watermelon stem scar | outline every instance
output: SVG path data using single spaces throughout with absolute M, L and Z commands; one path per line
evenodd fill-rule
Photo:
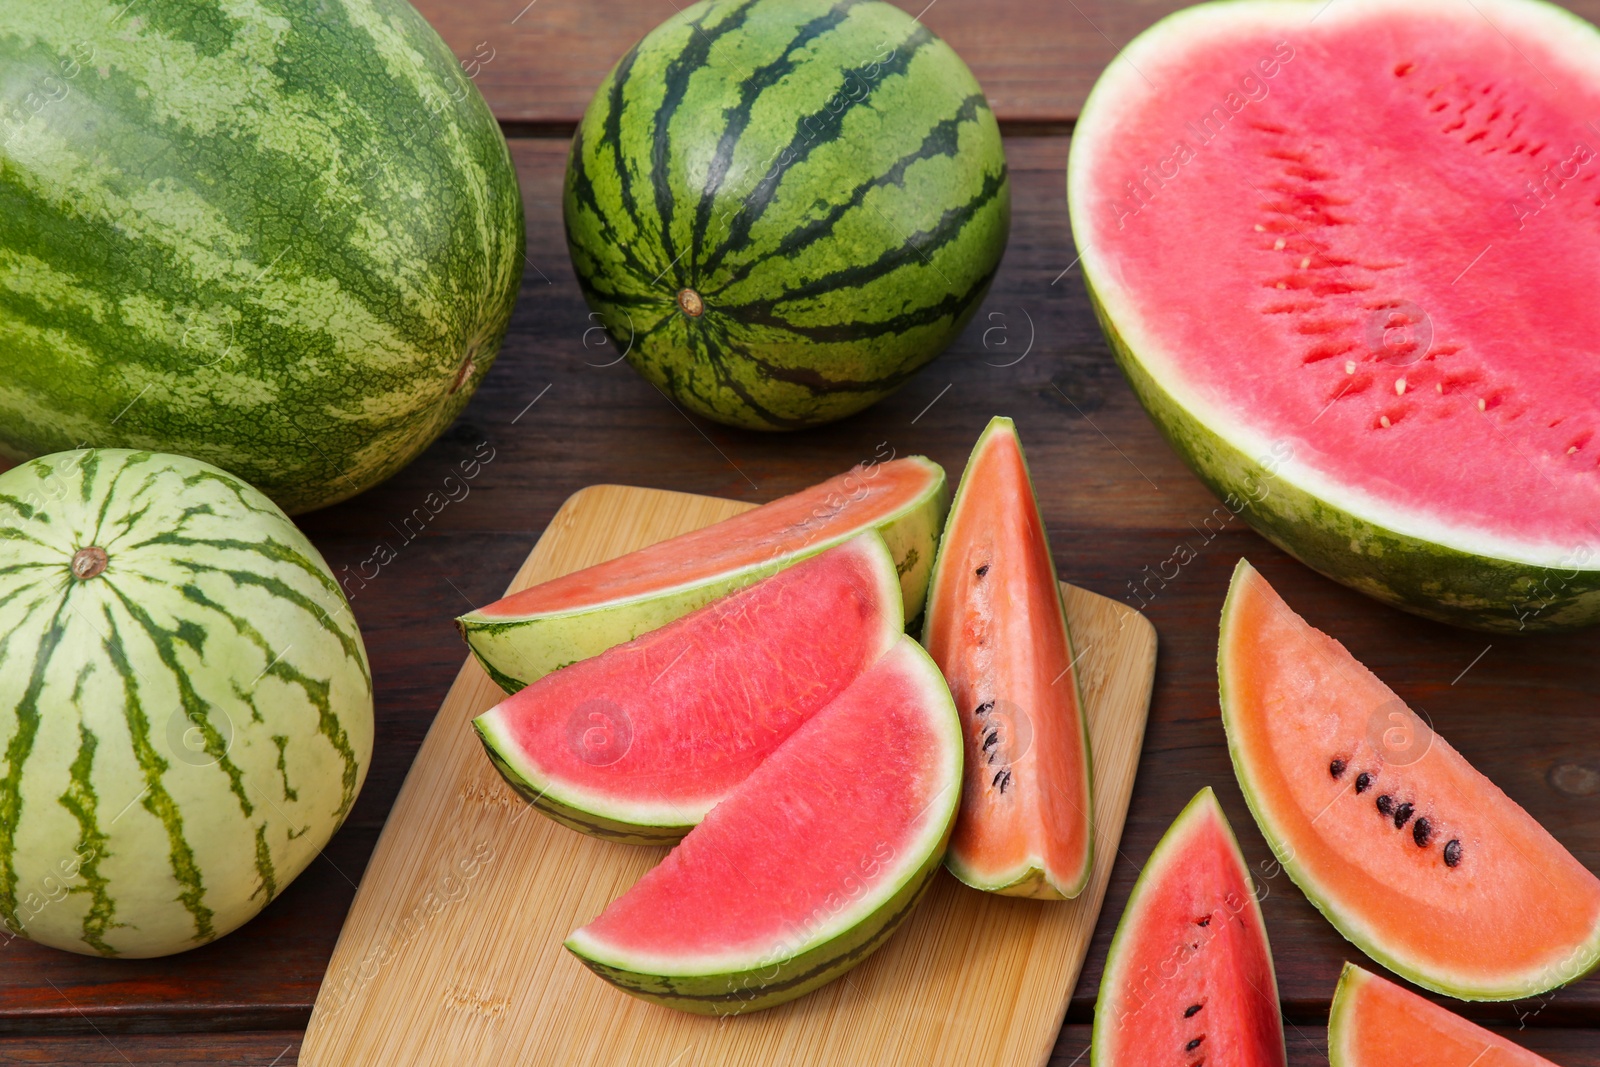
M 108 557 L 104 549 L 97 546 L 89 546 L 76 551 L 69 567 L 77 580 L 89 580 L 103 573 L 108 563 Z
M 704 302 L 700 295 L 691 288 L 684 288 L 677 295 L 677 302 L 684 313 L 691 317 L 700 317 L 704 311 Z

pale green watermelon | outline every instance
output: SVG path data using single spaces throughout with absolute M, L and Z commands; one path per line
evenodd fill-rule
M 11 930 L 45 944 L 84 953 L 141 957 L 170 953 L 209 942 L 249 920 L 310 863 L 347 815 L 365 776 L 373 740 L 372 688 L 362 639 L 343 595 L 316 549 L 263 494 L 215 467 L 188 458 L 121 450 L 89 450 L 51 455 L 0 474 L 0 917 Z
M 505 334 L 524 264 L 522 203 L 509 151 L 492 114 L 448 48 L 406 0 L 56 0 L 0 4 L 0 453 L 15 460 L 79 447 L 133 447 L 197 456 L 244 477 L 293 514 L 334 503 L 385 479 L 414 458 L 457 416 L 487 372 Z

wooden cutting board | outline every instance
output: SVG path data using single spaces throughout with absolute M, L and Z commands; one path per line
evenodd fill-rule
M 586 837 L 545 819 L 504 785 L 482 751 L 469 720 L 502 699 L 501 692 L 469 657 L 421 746 L 363 878 L 324 980 L 299 1057 L 309 1067 L 538 1064 L 672 1067 L 754 1065 L 1043 1065 L 1052 1048 L 1092 935 L 1122 830 L 1145 728 L 1156 650 L 1155 630 L 1142 615 L 1115 601 L 1064 584 L 1089 718 L 1095 775 L 1096 860 L 1089 888 L 1071 903 L 1003 899 L 969 890 L 941 871 L 924 901 L 887 945 L 843 979 L 788 1005 L 743 1017 L 712 1019 L 682 1014 L 625 996 L 584 969 L 561 943 L 661 858 L 666 850 L 613 844 Z M 736 514 L 750 505 L 707 497 L 618 486 L 595 486 L 576 493 L 560 509 L 509 588 L 517 590 Z

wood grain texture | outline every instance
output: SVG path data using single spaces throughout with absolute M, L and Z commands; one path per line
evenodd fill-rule
M 1137 611 L 1067 585 L 1067 609 L 1076 639 L 1094 757 L 1098 861 L 1088 889 L 1073 902 L 1050 904 L 978 894 L 941 871 L 928 895 L 889 943 L 844 978 L 791 1004 L 745 1017 L 714 1019 L 685 1015 L 625 996 L 588 973 L 560 944 L 661 859 L 667 850 L 620 845 L 585 837 L 543 818 L 506 787 L 481 750 L 469 720 L 504 698 L 471 658 L 462 668 L 407 778 L 337 945 L 301 1053 L 301 1063 L 332 1066 L 527 1063 L 668 1066 L 691 1056 L 696 1064 L 1043 1064 L 1052 1048 L 1094 928 L 1118 843 L 1143 736 L 1156 654 L 1155 630 Z M 741 512 L 750 505 L 710 497 L 601 485 L 574 494 L 558 512 L 508 590 L 514 591 Z
M 685 4 L 656 0 L 417 0 L 417 4 L 456 53 L 504 125 L 512 132 L 571 132 L 605 75 L 631 45 Z M 1037 0 L 891 0 L 948 41 L 972 69 L 1006 132 L 1067 132 L 1099 74 L 1139 32 L 1187 3 L 1182 0 L 1070 0 L 1060 4 Z M 1565 5 L 1592 21 L 1600 20 L 1600 0 L 1571 0 Z M 1319 8 L 1307 4 L 1308 21 Z

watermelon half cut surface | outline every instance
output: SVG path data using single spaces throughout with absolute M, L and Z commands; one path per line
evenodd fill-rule
M 924 642 L 945 676 L 962 717 L 967 746 L 962 808 L 945 861 L 962 882 L 981 890 L 1046 899 L 1067 899 L 1083 891 L 1093 865 L 1089 743 L 1064 605 L 1021 442 L 1010 419 L 996 417 L 979 438 L 964 473 L 945 528 L 931 584 Z
M 1110 947 L 1095 1009 L 1090 1060 L 1094 1067 L 1150 1067 L 1158 1064 L 1284 1067 L 1286 1056 L 1274 967 L 1258 900 L 1234 835 L 1211 788 L 1203 788 L 1176 819 L 1151 854 L 1132 891 Z
M 1600 620 L 1600 239 L 1600 36 L 1590 24 L 1539 0 L 1306 0 L 1233 0 L 1190 8 L 1163 20 L 1132 42 L 1096 85 L 1075 128 L 1067 181 L 1072 223 L 1088 288 L 1121 366 L 1161 431 L 1233 513 L 1316 570 L 1385 601 L 1450 623 L 1504 630 L 1571 627 Z
M 1515 802 L 1478 771 L 1341 645 L 1294 613 L 1254 568 L 1240 560 L 1223 610 L 1218 654 L 1222 718 L 1237 779 L 1263 835 L 1292 879 L 1344 936 L 1388 969 L 1426 988 L 1465 1000 L 1504 1000 L 1533 995 L 1581 977 L 1600 962 L 1600 881 Z
M 477 659 L 502 688 L 511 693 L 556 669 L 590 657 L 661 626 L 729 593 L 867 530 L 877 530 L 893 554 L 906 618 L 921 614 L 937 541 L 949 502 L 943 469 L 924 457 L 915 456 L 862 465 L 819 484 L 722 521 L 516 593 L 458 619 L 458 625 Z
M 709 813 L 660 864 L 567 941 L 567 947 L 597 974 L 626 992 L 679 1010 L 707 1014 L 737 1014 L 789 1001 L 840 976 L 883 944 L 911 910 L 939 868 L 960 798 L 963 741 L 954 706 L 938 669 L 915 641 L 902 635 L 892 651 L 801 727 Z
M 1329 1012 L 1328 1043 L 1330 1067 L 1553 1067 L 1553 1063 L 1477 1025 L 1388 980 L 1346 962 Z
M 899 584 L 892 559 L 880 536 L 870 531 L 632 641 L 544 677 L 473 720 L 488 754 L 509 784 L 544 813 L 579 832 L 635 844 L 677 841 L 795 731 L 891 649 L 903 632 Z

